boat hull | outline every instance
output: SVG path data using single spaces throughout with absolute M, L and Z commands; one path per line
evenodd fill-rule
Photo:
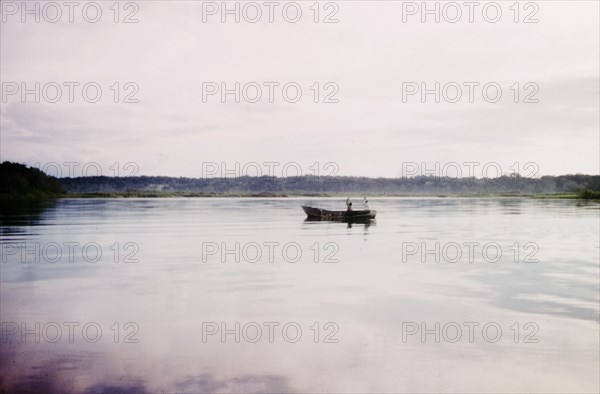
M 376 211 L 372 210 L 343 211 L 334 211 L 311 207 L 305 206 L 301 206 L 307 215 L 308 219 L 325 220 L 337 220 L 341 221 L 356 220 L 367 220 L 374 219 L 376 215 Z

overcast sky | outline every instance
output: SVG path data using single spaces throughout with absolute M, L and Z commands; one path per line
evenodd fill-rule
M 500 3 L 501 19 L 493 24 L 496 8 L 489 6 L 484 16 L 482 1 L 473 11 L 473 23 L 469 23 L 469 8 L 461 5 L 462 18 L 453 24 L 457 9 L 440 2 L 440 24 L 430 15 L 422 23 L 419 3 L 350 1 L 322 2 L 316 24 L 313 2 L 298 2 L 303 14 L 295 24 L 295 5 L 287 6 L 287 21 L 283 18 L 284 1 L 273 8 L 273 23 L 269 23 L 269 7 L 259 2 L 263 18 L 252 24 L 257 8 L 240 6 L 240 24 L 230 14 L 222 24 L 219 2 L 169 1 L 136 2 L 119 12 L 117 24 L 111 2 L 101 2 L 102 15 L 97 23 L 90 23 L 82 17 L 83 1 L 69 23 L 69 9 L 58 1 L 63 17 L 55 24 L 45 19 L 55 19 L 56 9 L 40 7 L 40 23 L 30 13 L 22 23 L 21 2 L 2 2 L 1 46 L 1 159 L 31 164 L 57 162 L 99 163 L 106 176 L 112 163 L 119 163 L 123 175 L 125 162 L 139 165 L 138 175 L 205 176 L 208 162 L 226 163 L 228 169 L 249 164 L 279 162 L 278 176 L 286 163 L 298 163 L 303 173 L 314 173 L 316 166 L 324 174 L 396 177 L 402 175 L 407 163 L 441 164 L 473 162 L 497 162 L 505 173 L 512 172 L 516 161 L 525 175 L 536 168 L 537 176 L 576 173 L 599 174 L 600 141 L 599 128 L 599 3 L 595 1 L 544 1 L 521 3 L 517 17 L 512 1 Z M 262 87 L 262 97 L 254 104 L 255 88 L 249 84 L 238 104 L 231 93 L 223 104 L 219 93 L 202 97 L 205 82 L 225 83 L 228 89 L 254 82 Z M 433 93 L 422 99 L 419 93 L 403 97 L 403 86 L 434 89 L 436 81 L 447 88 L 437 104 Z M 91 81 L 102 88 L 102 96 L 97 103 L 85 102 L 81 87 Z M 21 98 L 22 83 L 33 90 L 36 82 L 48 86 L 37 104 L 33 93 Z M 292 81 L 302 88 L 302 96 L 295 104 L 293 87 L 284 98 L 282 86 Z M 62 84 L 62 97 L 52 104 L 56 89 L 52 83 Z M 136 103 L 122 102 L 137 85 Z M 75 82 L 73 104 L 69 102 L 67 82 Z M 471 104 L 465 82 L 476 83 Z M 115 82 L 119 82 L 119 103 L 114 103 Z M 273 82 L 273 103 L 269 102 L 268 82 Z M 497 85 L 503 90 L 499 101 L 493 102 Z M 462 86 L 462 96 L 456 101 L 456 84 Z M 87 18 L 94 19 L 94 7 L 87 7 Z M 138 23 L 122 23 L 131 13 Z M 322 102 L 329 93 L 336 102 Z M 314 102 L 317 82 L 320 102 Z M 482 85 L 492 86 L 483 97 Z M 88 98 L 93 99 L 95 89 L 88 89 Z M 322 23 L 326 16 L 338 23 Z M 526 17 L 538 23 L 523 23 Z M 481 166 L 474 175 L 481 176 Z

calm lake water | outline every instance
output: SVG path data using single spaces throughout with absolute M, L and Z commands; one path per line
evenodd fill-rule
M 306 222 L 300 204 L 342 209 L 343 199 L 309 198 L 256 199 L 173 199 L 65 199 L 40 207 L 30 207 L 2 214 L 1 313 L 2 328 L 0 384 L 2 391 L 85 392 L 587 392 L 599 392 L 599 276 L 600 204 L 564 200 L 440 198 L 373 198 L 370 205 L 379 212 L 373 223 Z

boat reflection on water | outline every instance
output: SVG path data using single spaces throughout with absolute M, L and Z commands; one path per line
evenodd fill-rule
M 304 221 L 305 223 L 324 222 L 333 222 L 346 223 L 348 228 L 352 228 L 354 224 L 360 224 L 364 225 L 364 229 L 367 230 L 371 225 L 376 226 L 376 220 L 369 218 L 327 218 L 311 217 L 307 217 Z

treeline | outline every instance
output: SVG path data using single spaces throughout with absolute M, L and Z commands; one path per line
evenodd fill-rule
M 405 178 L 327 177 L 308 176 L 281 178 L 265 176 L 259 177 L 215 178 L 182 178 L 145 176 L 133 177 L 108 177 L 104 176 L 68 178 L 55 178 L 44 173 L 38 169 L 15 163 L 3 162 L 0 166 L 0 198 L 48 198 L 65 196 L 82 197 L 96 196 L 101 197 L 200 196 L 275 196 L 298 195 L 503 195 L 544 195 L 569 194 L 574 197 L 577 192 L 581 198 L 598 198 L 600 194 L 600 176 L 582 175 L 545 176 L 538 179 L 525 178 L 517 175 L 494 178 L 459 178 L 424 176 Z
M 561 176 L 545 176 L 538 179 L 533 179 L 516 176 L 505 176 L 497 178 L 444 178 L 427 176 L 408 178 L 325 177 L 304 176 L 300 177 L 279 178 L 266 176 L 260 177 L 216 178 L 180 178 L 144 176 L 136 177 L 95 177 L 61 178 L 60 183 L 70 193 L 125 193 L 129 192 L 198 193 L 219 194 L 228 193 L 237 194 L 251 193 L 333 195 L 343 194 L 394 195 L 443 195 L 450 194 L 471 195 L 475 194 L 526 195 L 569 193 L 579 193 L 585 191 L 600 191 L 600 176 L 584 175 L 565 175 Z
M 48 175 L 38 169 L 28 167 L 24 165 L 5 161 L 0 164 L 0 198 L 5 199 L 39 199 L 59 197 L 64 196 L 66 192 L 57 178 Z

